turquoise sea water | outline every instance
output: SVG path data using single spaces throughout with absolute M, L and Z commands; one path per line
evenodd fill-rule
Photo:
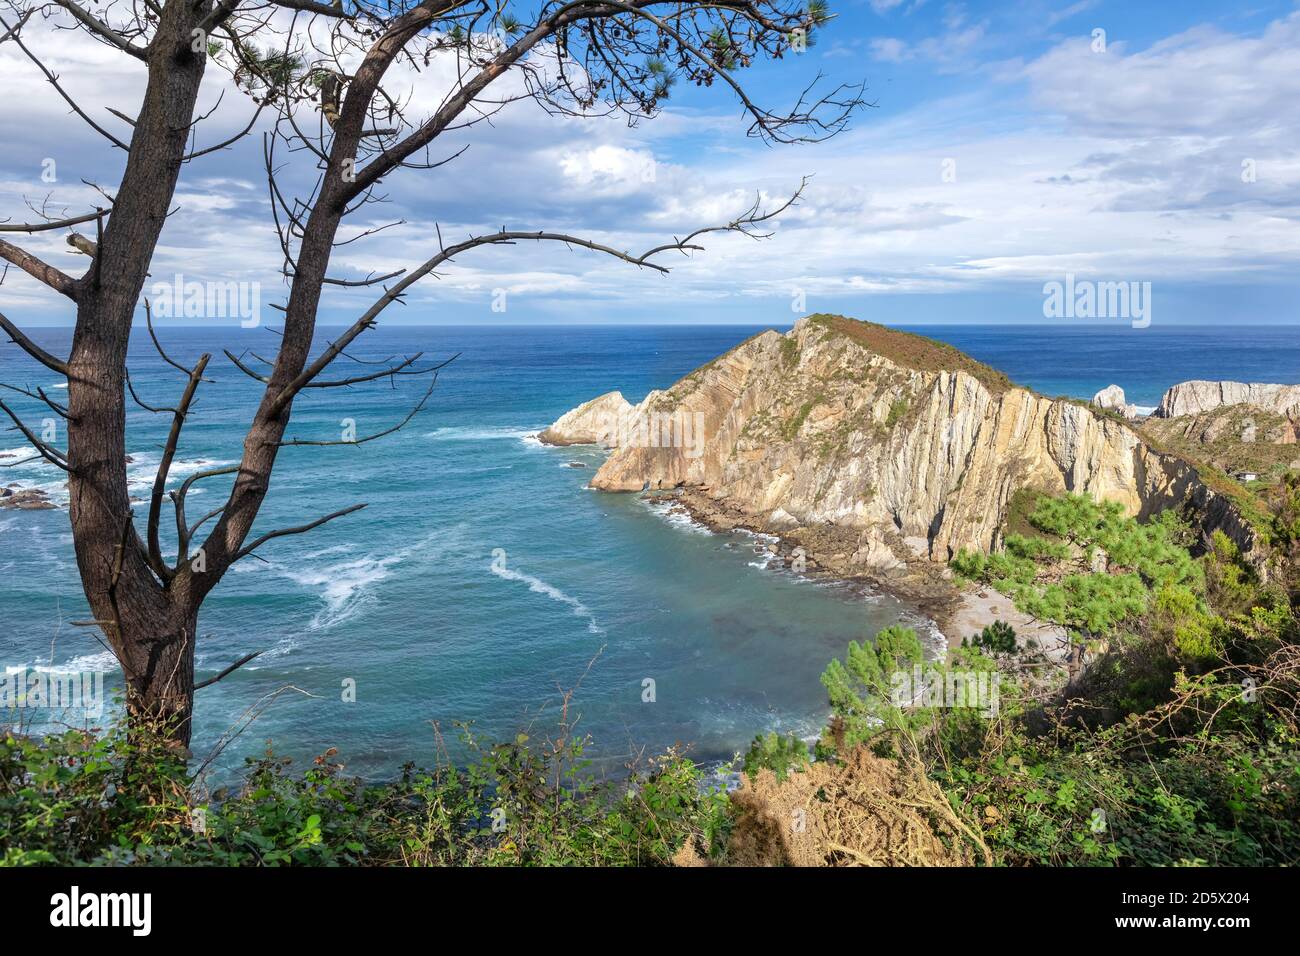
M 194 750 L 201 755 L 269 695 L 291 684 L 224 753 L 218 766 L 233 768 L 272 738 L 277 750 L 301 759 L 336 746 L 354 770 L 380 777 L 407 760 L 434 760 L 437 724 L 455 755 L 453 721 L 470 721 L 488 739 L 554 727 L 560 690 L 578 686 L 573 708 L 606 766 L 680 742 L 701 760 L 727 758 L 763 729 L 814 733 L 827 714 L 818 674 L 845 645 L 911 613 L 891 597 L 803 579 L 765 566 L 760 542 L 747 535 L 715 535 L 667 517 L 633 495 L 596 494 L 583 487 L 602 457 L 595 449 L 542 447 L 531 435 L 579 402 L 616 387 L 631 401 L 671 382 L 757 331 L 758 327 L 391 328 L 375 330 L 352 352 L 371 361 L 421 351 L 440 358 L 457 352 L 424 412 L 395 436 L 359 447 L 285 449 L 258 529 L 297 524 L 358 501 L 369 507 L 306 536 L 278 540 L 232 571 L 204 605 L 197 652 L 200 680 L 252 650 L 266 651 L 260 659 L 199 694 Z M 1139 404 L 1154 405 L 1167 385 L 1191 377 L 1300 382 L 1300 343 L 1295 329 L 931 327 L 917 331 L 952 342 L 1041 392 L 1086 396 L 1115 381 Z M 85 616 L 65 510 L 0 513 L 0 666 L 108 669 L 113 663 L 89 633 L 68 623 Z M 164 342 L 181 362 L 215 351 L 212 378 L 185 432 L 174 478 L 238 458 L 244 425 L 261 389 L 220 358 L 220 350 L 271 352 L 276 338 L 266 330 L 163 328 Z M 417 379 L 315 393 L 297 403 L 290 437 L 336 439 L 346 418 L 364 435 L 399 422 L 424 388 Z M 144 401 L 166 405 L 183 384 L 140 334 L 132 344 L 131 375 Z M 167 423 L 135 407 L 131 414 L 134 493 L 146 498 Z M 31 385 L 59 384 L 7 343 L 0 349 L 0 380 Z M 62 477 L 51 468 L 31 465 L 0 471 L 0 484 L 40 485 L 63 504 Z M 220 478 L 191 500 L 196 515 L 220 500 Z M 66 351 L 68 332 L 51 330 L 36 337 L 54 351 Z M 356 680 L 356 703 L 341 700 L 345 679 Z M 44 417 L 15 395 L 13 406 Z M 3 449 L 22 452 L 13 433 Z

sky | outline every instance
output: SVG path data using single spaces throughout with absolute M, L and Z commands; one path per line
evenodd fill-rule
M 1151 324 L 1300 324 L 1300 11 L 1295 4 L 1032 0 L 1012 4 L 919 0 L 831 0 L 833 19 L 808 51 L 736 73 L 754 99 L 779 112 L 819 72 L 827 85 L 865 81 L 871 106 L 857 114 L 849 130 L 825 143 L 771 146 L 752 139 L 735 97 L 722 87 L 676 86 L 664 112 L 631 128 L 620 118 L 557 119 L 525 101 L 441 150 L 466 152 L 438 170 L 403 170 L 384 182 L 388 202 L 343 229 L 345 238 L 395 219 L 404 223 L 336 250 L 330 273 L 349 280 L 416 266 L 446 242 L 501 228 L 561 231 L 634 252 L 737 215 L 757 197 L 779 204 L 810 176 L 801 204 L 783 214 L 763 241 L 731 235 L 706 237 L 702 252 L 665 259 L 667 277 L 587 251 L 535 244 L 473 250 L 421 285 L 383 321 L 417 324 L 675 323 L 785 325 L 807 312 L 833 312 L 890 324 L 1029 323 L 1079 320 L 1044 316 L 1046 284 L 1119 282 L 1146 289 Z M 285 292 L 258 136 L 186 165 L 147 285 L 182 281 L 247 283 L 266 312 Z M 0 44 L 0 219 L 33 221 L 32 206 L 63 216 L 93 210 L 97 196 L 87 181 L 113 193 L 123 158 L 71 111 L 14 43 Z M 143 88 L 143 64 L 86 37 L 33 21 L 22 35 L 95 119 L 125 136 L 129 129 L 106 110 L 136 111 Z M 0 286 L 0 310 L 22 327 L 69 324 L 68 302 L 13 268 Z M 251 109 L 218 70 L 207 71 L 200 109 L 220 108 L 198 131 L 201 147 L 246 125 Z M 329 287 L 319 315 L 322 324 L 350 323 L 383 291 Z M 55 232 L 15 241 L 76 276 L 88 263 Z M 416 108 L 439 101 L 448 74 L 435 68 L 404 77 Z M 285 181 L 305 191 L 316 171 L 299 157 L 286 157 Z

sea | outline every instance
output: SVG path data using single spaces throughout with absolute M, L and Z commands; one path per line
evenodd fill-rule
M 537 740 L 566 730 L 589 738 L 588 755 L 600 773 L 618 774 L 673 746 L 702 762 L 725 763 L 763 731 L 815 735 L 829 713 L 819 674 L 849 644 L 900 620 L 926 631 L 926 619 L 887 593 L 792 574 L 767 559 L 767 539 L 744 533 L 712 533 L 636 494 L 598 493 L 586 487 L 603 454 L 593 447 L 543 447 L 535 434 L 571 407 L 612 389 L 635 403 L 767 326 L 391 326 L 368 331 L 349 352 L 366 363 L 424 353 L 418 364 L 451 358 L 422 413 L 384 439 L 355 446 L 285 448 L 255 533 L 305 522 L 358 502 L 368 507 L 305 535 L 277 539 L 234 567 L 202 607 L 196 651 L 199 681 L 255 650 L 261 656 L 198 694 L 192 750 L 221 778 L 270 751 L 303 762 L 331 747 L 353 772 L 375 779 L 394 776 L 402 764 L 464 759 L 473 747 L 526 734 Z M 1300 335 L 1294 327 L 1059 326 L 927 326 L 911 330 L 946 341 L 1042 393 L 1087 398 L 1110 383 L 1124 387 L 1129 401 L 1150 409 L 1169 385 L 1192 378 L 1300 383 Z M 76 569 L 62 473 L 36 462 L 0 470 L 0 484 L 43 488 L 60 507 L 44 511 L 0 510 L 0 665 L 6 671 L 105 672 L 109 687 L 121 686 L 120 672 L 92 629 L 73 624 L 89 616 Z M 188 365 L 205 351 L 215 355 L 171 473 L 173 487 L 188 474 L 238 460 L 246 422 L 262 391 L 220 353 L 268 356 L 277 342 L 273 329 L 160 327 L 159 335 L 170 355 Z M 351 426 L 359 438 L 399 424 L 427 386 L 424 378 L 400 378 L 351 388 L 314 390 L 297 400 L 289 438 L 336 441 Z M 131 492 L 147 500 L 169 421 L 133 405 L 128 417 Z M 148 405 L 170 405 L 184 383 L 138 329 L 128 361 L 135 390 Z M 56 400 L 65 384 L 6 342 L 0 345 L 0 382 L 47 389 Z M 113 715 L 112 702 L 102 714 L 0 710 L 0 719 L 38 730 L 58 725 L 100 726 Z M 213 478 L 191 491 L 191 518 L 215 507 L 227 485 Z M 4 401 L 36 425 L 62 426 L 28 398 L 8 391 Z M 32 333 L 46 348 L 66 354 L 71 330 L 50 328 Z M 0 466 L 27 457 L 19 434 L 0 441 Z M 337 374 L 361 374 L 377 366 L 340 361 Z M 142 532 L 147 503 L 135 510 Z

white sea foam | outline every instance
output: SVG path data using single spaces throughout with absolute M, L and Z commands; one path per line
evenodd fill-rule
M 592 633 L 603 633 L 603 629 L 599 627 L 592 612 L 581 602 L 557 588 L 534 576 L 501 566 L 494 560 L 489 566 L 491 573 L 503 579 L 525 583 L 532 592 L 543 594 L 553 600 L 569 605 L 577 616 L 586 618 L 588 622 L 588 630 Z
M 265 666 L 265 662 L 272 659 L 283 657 L 299 646 L 299 642 L 291 637 L 284 637 L 273 647 L 264 651 L 251 663 L 244 667 L 249 670 L 258 670 Z
M 160 459 L 148 453 L 131 453 L 132 462 L 128 467 L 127 476 L 129 485 L 138 488 L 143 486 L 152 487 Z M 204 458 L 174 459 L 168 471 L 169 484 L 178 479 L 185 478 L 200 471 L 237 464 L 234 460 L 223 460 Z
M 315 559 L 333 554 L 346 553 L 352 550 L 352 546 L 346 544 L 330 546 L 317 551 L 311 552 L 302 556 L 302 560 L 306 561 Z
M 81 655 L 59 664 L 42 663 L 40 659 L 30 664 L 5 667 L 5 672 L 10 674 L 26 671 L 55 674 L 90 673 L 100 672 L 113 673 L 119 671 L 119 664 L 115 656 L 110 651 L 103 651 L 92 654 Z
M 449 426 L 426 433 L 424 437 L 434 440 L 449 441 L 477 441 L 500 440 L 525 440 L 538 434 L 538 430 L 512 427 L 492 428 Z
M 328 628 L 352 618 L 365 606 L 372 602 L 374 597 L 371 587 L 388 576 L 388 569 L 402 558 L 397 554 L 382 558 L 370 555 L 322 568 L 310 568 L 299 570 L 280 568 L 282 574 L 302 586 L 317 589 L 325 605 L 313 618 L 308 627 L 312 631 Z
M 325 606 L 314 615 L 306 630 L 313 631 L 331 628 L 355 617 L 377 600 L 375 585 L 387 578 L 394 566 L 422 553 L 446 555 L 449 529 L 441 529 L 404 548 L 385 554 L 372 553 L 320 567 L 304 567 L 304 562 L 317 558 L 351 551 L 351 545 L 329 547 L 295 559 L 292 566 L 274 561 L 271 566 L 274 571 L 304 587 L 316 589 Z M 263 656 L 280 656 L 297 646 L 296 641 L 283 642 Z M 454 538 L 459 526 L 449 531 Z M 251 564 L 243 570 L 257 570 Z
M 30 461 L 23 460 L 36 454 L 28 447 L 18 447 L 10 449 L 0 449 L 0 465 L 22 460 L 23 463 L 0 470 L 0 484 L 14 486 L 21 490 L 37 490 L 43 492 L 55 505 L 66 505 L 69 499 L 66 476 L 58 468 L 41 458 Z M 133 452 L 127 470 L 128 488 L 137 494 L 152 487 L 159 458 L 148 453 Z M 169 471 L 169 485 L 174 485 L 182 479 L 199 471 L 235 464 L 234 460 L 221 460 L 205 458 L 175 459 Z M 190 494 L 202 493 L 202 489 L 195 488 Z
M 0 468 L 0 485 L 11 486 L 21 490 L 37 490 L 42 492 L 55 504 L 67 503 L 66 477 L 62 471 L 41 457 L 28 445 L 13 448 L 0 450 L 0 463 L 10 467 Z
M 461 477 L 498 472 L 506 470 L 513 470 L 514 465 L 509 464 L 477 468 L 450 470 L 445 474 Z
M 709 535 L 713 533 L 709 528 L 694 519 L 686 509 L 669 497 L 662 499 L 645 499 L 643 503 L 655 515 L 670 524 L 682 530 L 697 534 Z
M 947 655 L 948 643 L 947 639 L 934 620 L 913 611 L 905 611 L 900 616 L 899 623 L 916 631 L 922 645 L 927 660 L 937 660 L 942 659 Z

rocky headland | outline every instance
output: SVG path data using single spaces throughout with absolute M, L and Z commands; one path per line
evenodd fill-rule
M 1244 482 L 1275 482 L 1289 471 L 1300 467 L 1300 385 L 1230 382 L 1188 381 L 1168 388 L 1154 414 L 1140 425 L 1144 436 L 1164 449 Z
M 599 396 L 564 415 L 538 437 L 548 444 L 601 443 L 611 453 L 589 482 L 594 490 L 672 494 L 697 520 L 714 529 L 742 528 L 779 535 L 783 556 L 802 558 L 809 570 L 876 581 L 933 615 L 953 641 L 965 634 L 957 622 L 970 603 L 950 586 L 945 562 L 959 549 L 992 551 L 1016 525 L 1021 492 L 1077 492 L 1120 503 L 1127 514 L 1146 517 L 1170 507 L 1186 508 L 1206 536 L 1222 529 L 1249 555 L 1257 550 L 1256 532 L 1223 490 L 1202 479 L 1195 464 L 1154 446 L 1120 416 L 1122 395 L 1107 395 L 1104 409 L 1082 401 L 1040 396 L 942 342 L 841 316 L 817 315 L 800 320 L 790 332 L 763 331 L 633 407 L 618 391 Z

